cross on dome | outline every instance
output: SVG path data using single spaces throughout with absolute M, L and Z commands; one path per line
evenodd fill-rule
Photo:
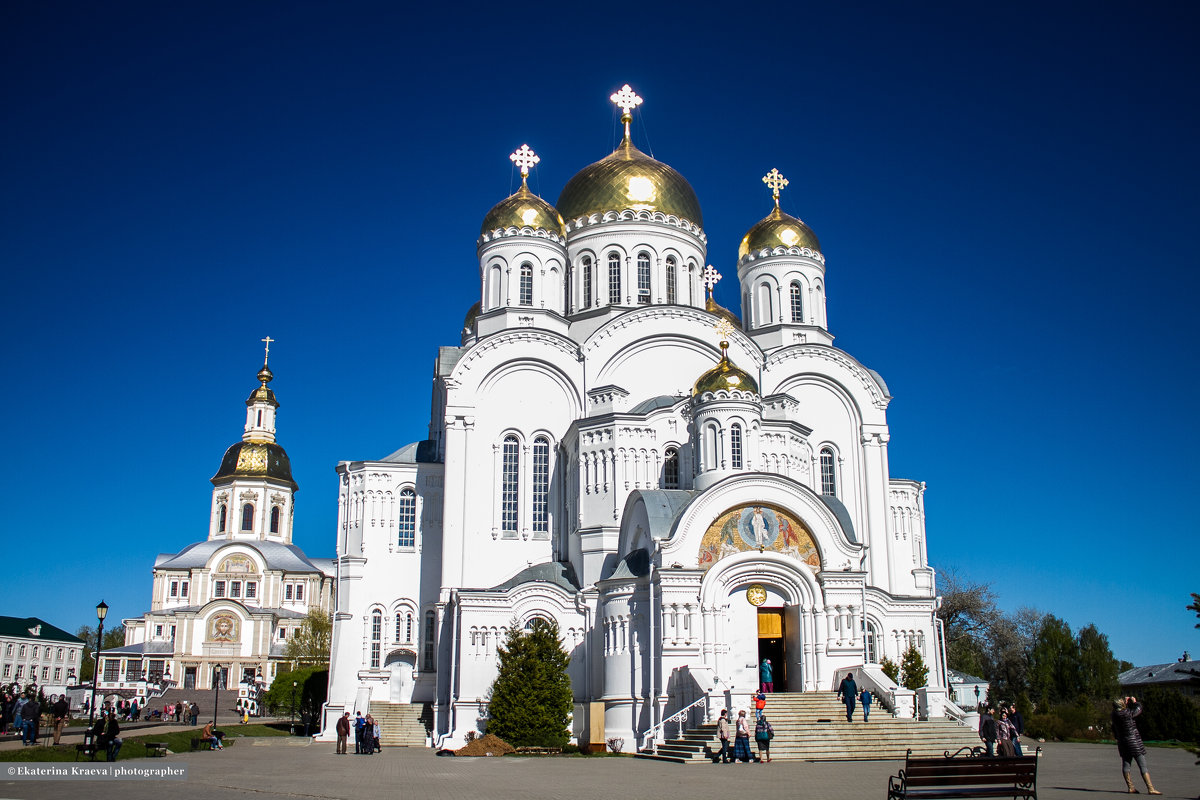
M 269 358 L 269 348 L 271 343 L 278 340 L 272 339 L 269 335 L 259 341 L 265 342 L 264 366 L 266 366 Z
M 722 277 L 718 271 L 710 264 L 706 266 L 702 274 L 703 282 L 707 289 L 711 299 L 716 284 L 720 281 Z
M 529 173 L 530 168 L 540 162 L 540 157 L 524 143 L 520 148 L 510 155 L 510 159 L 514 164 L 520 168 L 522 179 L 524 184 Z
M 727 319 L 722 318 L 714 325 L 714 329 L 720 337 L 722 341 L 720 343 L 723 351 L 729 346 L 727 340 L 735 329 Z
M 628 140 L 630 136 L 630 124 L 632 120 L 631 111 L 643 102 L 644 99 L 634 93 L 629 84 L 625 84 L 621 90 L 611 95 L 610 100 L 623 111 L 622 118 L 624 124 L 625 136 Z
M 781 190 L 788 185 L 789 181 L 774 167 L 762 180 L 772 191 L 772 195 L 777 208 L 779 205 L 779 199 Z

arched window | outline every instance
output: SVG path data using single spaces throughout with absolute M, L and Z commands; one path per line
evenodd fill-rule
M 790 286 L 790 302 L 791 320 L 795 323 L 803 323 L 803 306 L 802 289 L 799 283 L 793 282 Z
M 227 506 L 223 503 L 219 506 L 218 515 L 218 532 L 225 532 L 227 523 Z
M 423 654 L 423 670 L 432 672 L 435 668 L 435 612 L 431 610 L 426 612 Z
M 663 470 L 663 477 L 662 488 L 667 489 L 679 489 L 679 459 L 678 450 L 672 447 L 665 451 Z
M 731 469 L 743 469 L 742 429 L 740 424 L 734 423 L 730 429 L 730 445 Z
M 416 514 L 416 498 L 415 491 L 410 488 L 405 488 L 400 492 L 398 511 L 398 536 L 397 545 L 401 548 L 415 548 Z
M 702 460 L 702 471 L 708 471 L 715 469 L 717 465 L 717 430 L 716 425 L 705 425 L 703 437 Z
M 253 530 L 254 505 L 250 503 L 243 504 L 241 528 L 242 531 L 249 531 Z
M 867 621 L 865 634 L 866 656 L 866 663 L 875 664 L 879 663 L 879 650 L 878 631 L 876 625 L 871 621 Z
M 398 643 L 404 641 L 402 638 L 403 624 L 403 615 L 400 611 L 395 614 L 395 641 Z
M 414 618 L 412 612 L 405 612 L 405 628 L 404 641 L 407 643 L 413 643 L 413 630 Z
M 519 454 L 519 443 L 516 435 L 509 435 L 503 440 L 501 487 L 501 530 L 507 534 L 515 534 L 518 529 Z
M 674 257 L 667 257 L 666 262 L 666 302 L 674 305 L 677 301 L 676 294 L 677 264 Z
M 502 272 L 500 266 L 493 266 L 489 271 L 489 276 L 487 288 L 488 296 L 488 305 L 486 310 L 491 310 L 500 307 L 502 303 L 501 296 Z
M 538 437 L 533 443 L 532 505 L 532 526 L 534 534 L 548 534 L 549 530 L 548 497 L 549 493 L 549 456 L 550 448 L 548 439 L 544 437 Z
M 774 316 L 772 308 L 772 286 L 766 282 L 759 284 L 756 291 L 757 315 L 757 326 L 764 326 L 772 324 L 774 320 Z
M 821 448 L 820 455 L 821 493 L 828 496 L 836 496 L 835 456 L 831 447 Z
M 696 305 L 694 294 L 694 277 L 695 266 L 692 262 L 687 265 L 687 272 L 686 276 L 687 284 L 687 296 L 688 304 L 694 306 Z
M 609 254 L 608 258 L 609 272 L 609 305 L 619 305 L 621 301 L 621 259 L 619 254 L 614 252 Z
M 521 265 L 520 269 L 519 288 L 519 304 L 523 306 L 531 306 L 533 303 L 533 269 L 530 264 L 526 263 Z
M 382 635 L 382 614 L 378 609 L 372 612 L 371 627 L 371 635 L 370 668 L 375 669 L 379 668 L 380 664 L 381 639 Z
M 270 533 L 279 533 L 280 527 L 280 506 L 273 506 L 271 511 L 270 520 Z
M 592 266 L 592 259 L 585 256 L 582 261 L 582 308 L 586 309 L 591 307 L 592 303 L 592 285 L 593 281 Z
M 640 252 L 637 257 L 638 299 L 638 304 L 649 304 L 651 300 L 651 260 L 649 254 L 645 252 Z

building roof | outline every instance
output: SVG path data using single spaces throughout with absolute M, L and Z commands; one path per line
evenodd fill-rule
M 673 407 L 681 398 L 669 395 L 660 395 L 643 401 L 632 408 L 629 413 L 639 415 L 645 415 L 655 410 Z
M 381 461 L 395 463 L 438 463 L 436 443 L 432 440 L 424 440 L 408 444 L 384 458 Z
M 113 655 L 135 655 L 139 654 L 150 655 L 170 655 L 174 653 L 174 646 L 172 642 L 145 642 L 113 648 L 107 648 L 101 652 L 101 657 Z
M 1188 660 L 1133 668 L 1119 674 L 1118 679 L 1121 686 L 1130 686 L 1154 684 L 1200 682 L 1200 660 Z
M 857 544 L 859 541 L 848 511 L 844 505 L 837 497 L 831 495 L 819 494 L 819 499 L 830 509 L 845 532 L 850 542 Z
M 38 618 L 25 618 L 5 616 L 0 616 L 0 636 L 7 637 L 62 642 L 72 644 L 84 644 L 82 639 Z
M 311 561 L 297 545 L 276 542 L 255 540 L 232 540 L 222 539 L 199 542 L 188 546 L 177 554 L 160 554 L 156 560 L 155 569 L 192 569 L 204 567 L 218 549 L 231 545 L 243 545 L 259 551 L 265 561 L 268 569 L 300 573 L 328 573 Z
M 990 682 L 987 679 L 972 675 L 952 669 L 947 669 L 947 678 L 949 683 L 956 684 L 979 684 L 986 685 Z
M 493 587 L 488 591 L 507 591 L 521 585 L 538 582 L 552 583 L 572 593 L 579 590 L 580 586 L 571 565 L 565 562 L 545 562 L 527 567 L 505 582 Z
M 249 614 L 254 615 L 272 614 L 280 619 L 301 619 L 306 617 L 306 613 L 289 608 L 263 607 L 247 605 L 237 598 L 213 598 L 209 603 L 231 602 L 245 609 Z M 143 616 L 177 616 L 199 613 L 204 606 L 177 606 L 175 607 L 166 607 L 144 612 Z

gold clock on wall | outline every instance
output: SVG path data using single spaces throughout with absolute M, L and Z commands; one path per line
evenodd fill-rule
M 752 605 L 757 607 L 763 605 L 766 601 L 767 597 L 767 593 L 764 587 L 759 584 L 754 584 L 747 588 L 746 595 L 747 601 Z

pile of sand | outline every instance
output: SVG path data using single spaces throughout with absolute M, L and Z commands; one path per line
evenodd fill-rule
M 495 735 L 487 734 L 469 743 L 465 746 L 455 751 L 455 756 L 501 756 L 515 752 L 514 748 Z

